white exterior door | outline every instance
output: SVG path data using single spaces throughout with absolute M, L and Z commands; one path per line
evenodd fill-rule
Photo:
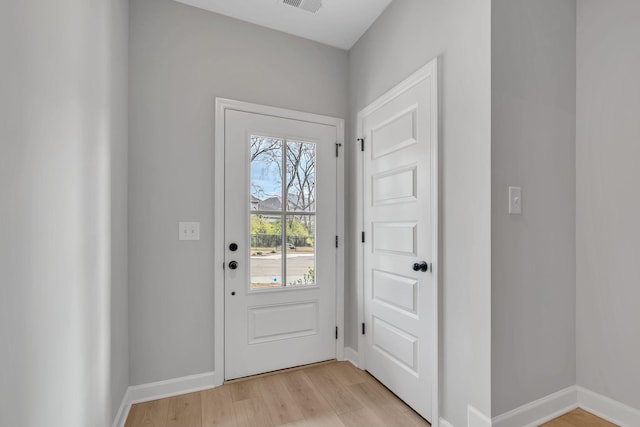
M 336 181 L 337 163 L 336 154 L 337 128 L 333 126 L 232 110 L 225 112 L 225 379 L 232 379 L 336 358 L 336 278 L 337 194 Z
M 432 419 L 432 397 L 435 375 L 437 336 L 437 281 L 433 271 L 436 267 L 437 245 L 437 69 L 435 61 L 419 73 L 361 113 L 359 124 L 365 147 L 363 155 L 364 191 L 363 210 L 365 234 L 364 265 L 365 366 L 369 372 L 429 421 Z

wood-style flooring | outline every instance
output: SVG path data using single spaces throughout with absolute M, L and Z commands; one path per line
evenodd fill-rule
M 296 427 L 405 427 L 430 426 L 427 422 L 370 375 L 354 367 L 349 362 L 330 362 L 226 383 L 221 387 L 190 394 L 133 405 L 129 414 L 125 427 L 273 427 L 279 426 Z M 581 409 L 577 409 L 545 424 L 540 427 L 617 427 L 612 424 Z
M 617 427 L 617 426 L 590 413 L 582 409 L 579 408 L 571 412 L 544 424 L 542 427 Z
M 430 426 L 427 422 L 370 375 L 356 368 L 347 362 L 333 362 L 231 382 L 215 389 L 134 405 L 128 416 L 126 427 L 272 427 L 278 426 L 297 427 L 394 427 Z

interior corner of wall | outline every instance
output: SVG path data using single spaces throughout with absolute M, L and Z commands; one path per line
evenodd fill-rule
M 468 409 L 467 413 L 468 417 L 468 427 L 492 427 L 492 422 L 491 418 L 484 414 L 480 411 L 474 407 L 468 404 Z
M 439 419 L 439 427 L 453 427 L 453 425 L 449 422 L 443 418 L 441 416 Z

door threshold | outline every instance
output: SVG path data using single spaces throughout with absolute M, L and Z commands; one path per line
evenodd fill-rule
M 279 374 L 296 371 L 309 368 L 336 363 L 338 361 L 335 359 L 319 362 L 278 370 L 254 375 L 230 380 L 225 380 L 224 384 L 231 384 L 245 381 Z

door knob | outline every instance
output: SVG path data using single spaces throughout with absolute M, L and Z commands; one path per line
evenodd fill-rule
M 238 247 L 239 246 L 235 243 L 231 243 L 229 246 L 229 250 L 233 252 L 237 251 Z
M 429 271 L 429 265 L 427 262 L 423 261 L 419 262 L 421 263 L 414 263 L 413 266 L 413 270 L 417 272 L 418 271 L 425 272 Z
M 231 270 L 236 270 L 238 267 L 238 262 L 234 261 L 230 261 L 228 265 Z

